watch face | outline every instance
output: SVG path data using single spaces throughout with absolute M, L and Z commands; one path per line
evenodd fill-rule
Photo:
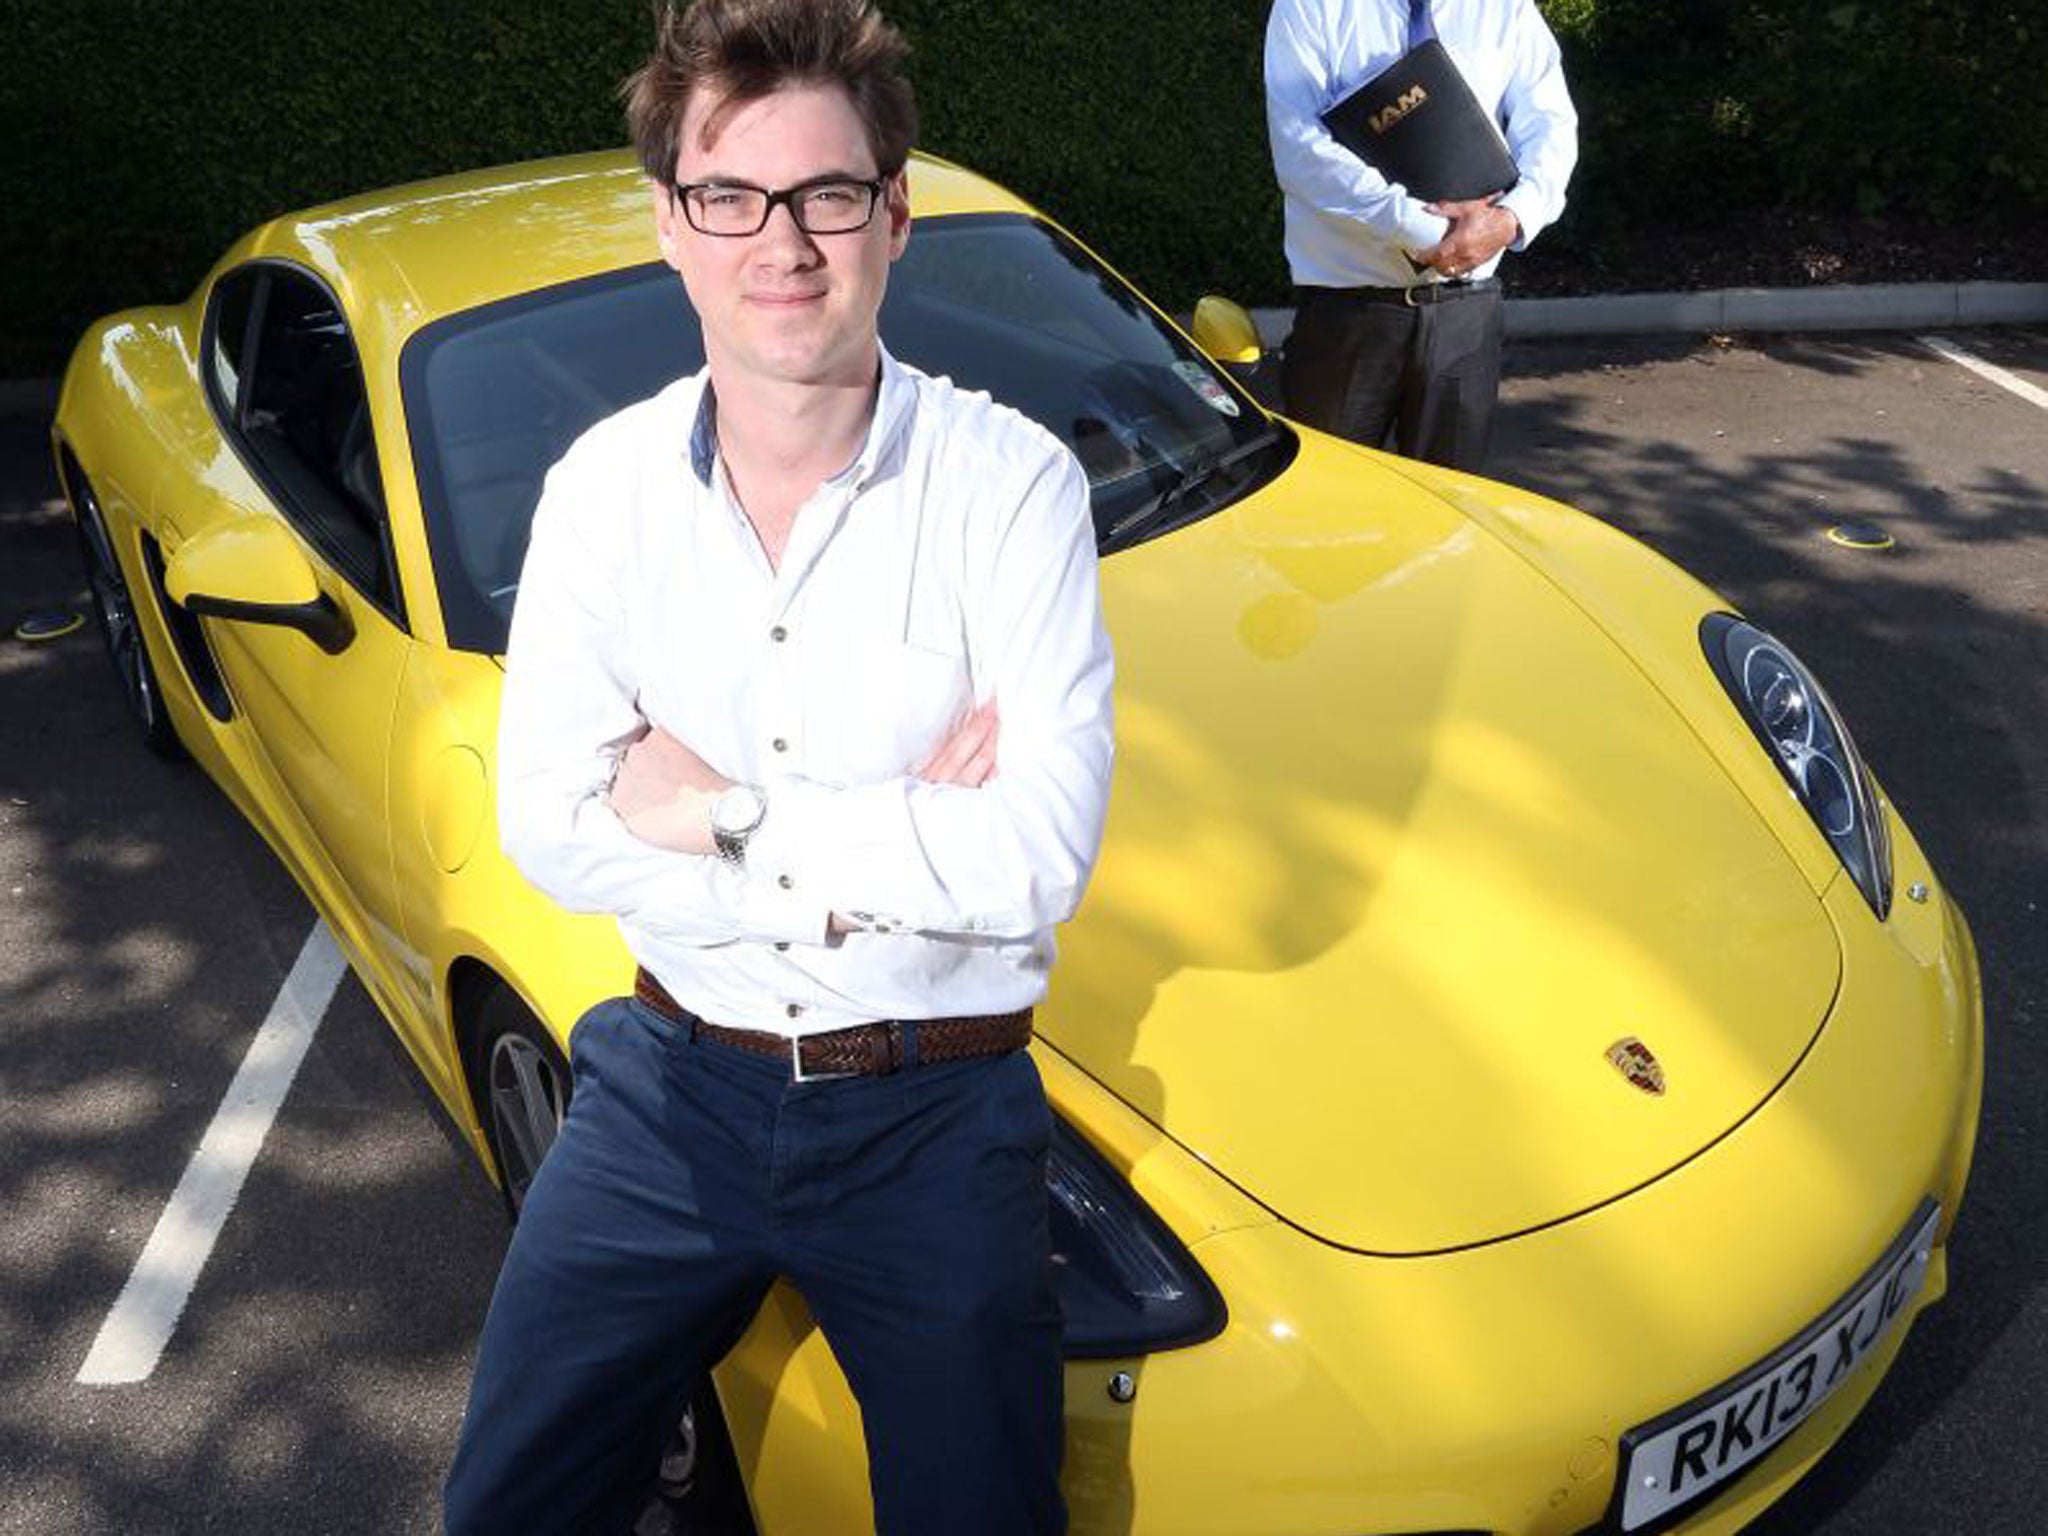
M 765 802 L 759 792 L 748 786 L 733 786 L 719 795 L 712 805 L 711 820 L 714 830 L 732 836 L 743 836 L 753 830 L 761 821 L 765 812 Z

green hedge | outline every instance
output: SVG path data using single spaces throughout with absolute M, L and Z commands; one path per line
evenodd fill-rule
M 1581 108 L 1585 141 L 1568 238 L 1649 219 L 1709 223 L 1718 212 L 1777 208 L 1943 220 L 2048 210 L 2048 23 L 2035 0 L 1807 0 L 1545 0 Z
M 458 168 L 620 142 L 614 87 L 645 47 L 647 0 L 331 0 L 319 5 L 262 0 L 0 0 L 0 181 L 9 200 L 0 238 L 9 302 L 0 318 L 0 376 L 53 369 L 85 321 L 111 308 L 183 295 L 230 238 L 269 214 L 330 196 Z M 1584 123 L 1584 149 L 1568 216 L 1544 243 L 1567 251 L 1654 240 L 1657 226 L 1782 206 L 1841 213 L 1977 221 L 1986 210 L 2048 210 L 2048 29 L 2029 0 L 1861 0 L 1793 6 L 1757 0 L 1542 0 L 1562 40 Z M 1265 302 L 1285 293 L 1278 211 L 1265 145 L 1259 71 L 1266 0 L 897 0 L 887 8 L 911 36 L 927 146 L 997 176 L 1053 212 L 1165 302 L 1181 306 L 1210 288 Z

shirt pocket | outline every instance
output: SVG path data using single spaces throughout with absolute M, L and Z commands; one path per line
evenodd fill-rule
M 836 644 L 827 660 L 809 678 L 805 713 L 809 738 L 806 760 L 808 776 L 847 785 L 881 782 L 916 772 L 970 709 L 973 696 L 966 654 L 907 642 L 863 637 Z

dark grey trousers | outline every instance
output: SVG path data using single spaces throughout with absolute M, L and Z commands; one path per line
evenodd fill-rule
M 1371 447 L 1389 447 L 1402 455 L 1471 472 L 1482 472 L 1489 446 L 1500 373 L 1503 312 L 1500 286 L 1493 283 L 1412 308 L 1398 293 L 1369 289 L 1300 288 L 1293 328 L 1283 352 L 1282 388 L 1286 412 L 1300 422 Z

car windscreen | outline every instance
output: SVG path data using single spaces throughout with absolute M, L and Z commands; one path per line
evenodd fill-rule
M 880 323 L 884 342 L 898 359 L 991 395 L 1043 424 L 1072 448 L 1088 473 L 1099 542 L 1107 552 L 1207 514 L 1269 478 L 1291 452 L 1291 438 L 1121 282 L 1055 229 L 1020 215 L 973 215 L 921 220 L 891 277 Z M 451 316 L 422 330 L 407 345 L 400 371 L 419 486 L 450 645 L 493 654 L 503 650 L 534 508 L 548 467 L 593 423 L 703 366 L 697 320 L 673 271 L 657 263 L 553 287 Z

